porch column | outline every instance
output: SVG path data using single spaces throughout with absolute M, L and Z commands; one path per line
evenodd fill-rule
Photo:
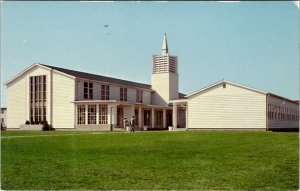
M 151 127 L 154 128 L 155 127 L 154 120 L 155 122 L 154 117 L 154 108 L 151 108 Z
M 108 112 L 108 124 L 110 124 L 111 128 L 115 127 L 117 123 L 117 105 L 110 104 L 109 103 L 107 108 L 108 110 L 107 114 Z
M 138 124 L 139 128 L 142 128 L 142 110 L 141 106 L 139 107 L 138 108 Z
M 99 104 L 96 104 L 96 123 L 98 126 L 99 122 Z
M 88 106 L 86 103 L 85 108 L 85 125 L 89 124 L 88 123 Z
M 188 102 L 186 105 L 185 118 L 186 116 L 185 123 L 185 128 L 188 129 Z
M 172 111 L 173 115 L 172 117 L 173 121 L 173 129 L 177 128 L 177 103 L 175 102 L 173 102 L 173 113 Z
M 78 113 L 78 107 L 77 109 L 78 105 L 76 104 L 74 104 L 74 112 L 75 110 L 74 115 L 74 128 L 78 123 L 78 118 L 77 115 L 78 117 L 77 111 Z
M 163 128 L 166 128 L 166 109 L 163 109 Z

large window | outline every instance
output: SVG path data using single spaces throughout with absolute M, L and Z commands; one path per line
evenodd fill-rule
M 96 105 L 88 105 L 88 124 L 96 124 Z
M 109 100 L 109 93 L 110 89 L 108 85 L 101 85 L 101 100 Z
M 108 124 L 108 119 L 107 108 L 108 110 L 107 104 L 100 104 L 99 107 L 99 124 Z
M 93 99 L 93 83 L 85 82 L 84 83 L 84 99 Z
M 122 88 L 121 86 L 120 91 L 120 101 L 127 101 L 127 88 Z
M 77 108 L 77 124 L 85 124 L 85 105 L 78 105 Z
M 34 76 L 30 77 L 30 119 L 31 123 L 36 123 L 36 124 L 46 121 L 46 75 L 42 75 L 40 76 Z
M 136 102 L 139 103 L 143 103 L 143 91 L 141 90 L 136 90 Z

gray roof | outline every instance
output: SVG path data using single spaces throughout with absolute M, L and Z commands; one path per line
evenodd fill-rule
M 97 81 L 109 83 L 122 85 L 135 87 L 147 89 L 151 89 L 151 85 L 147 84 L 139 83 L 125 80 L 99 75 L 83 72 L 68 69 L 52 66 L 43 64 L 39 64 L 46 67 L 62 72 L 75 77 L 80 78 Z M 179 98 L 185 98 L 183 97 L 187 94 L 179 93 Z
M 82 78 L 91 80 L 104 82 L 108 83 L 117 84 L 128 86 L 130 86 L 147 89 L 151 89 L 151 85 L 147 84 L 139 83 L 125 80 L 104 76 L 88 73 L 72 70 L 58 67 L 42 64 L 40 65 L 42 65 L 67 74 L 78 78 Z

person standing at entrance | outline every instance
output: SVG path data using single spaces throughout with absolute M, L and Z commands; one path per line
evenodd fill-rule
M 131 131 L 134 132 L 134 128 L 135 118 L 133 115 L 130 121 L 130 123 Z
M 126 116 L 123 120 L 123 126 L 125 133 L 126 131 L 126 127 L 128 123 Z

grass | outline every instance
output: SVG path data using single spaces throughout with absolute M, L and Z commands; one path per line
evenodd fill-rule
M 220 132 L 205 131 L 201 132 L 169 132 L 113 133 L 91 134 L 79 132 L 6 132 L 2 132 L 2 137 L 6 137 L 22 135 L 39 135 L 50 134 L 62 136 L 29 137 L 7 138 L 2 139 L 1 174 L 1 187 L 5 190 L 27 190 L 31 189 L 40 190 L 50 189 L 113 190 L 128 189 L 153 190 L 213 190 L 298 190 L 298 133 L 250 132 L 234 132 L 230 131 Z

